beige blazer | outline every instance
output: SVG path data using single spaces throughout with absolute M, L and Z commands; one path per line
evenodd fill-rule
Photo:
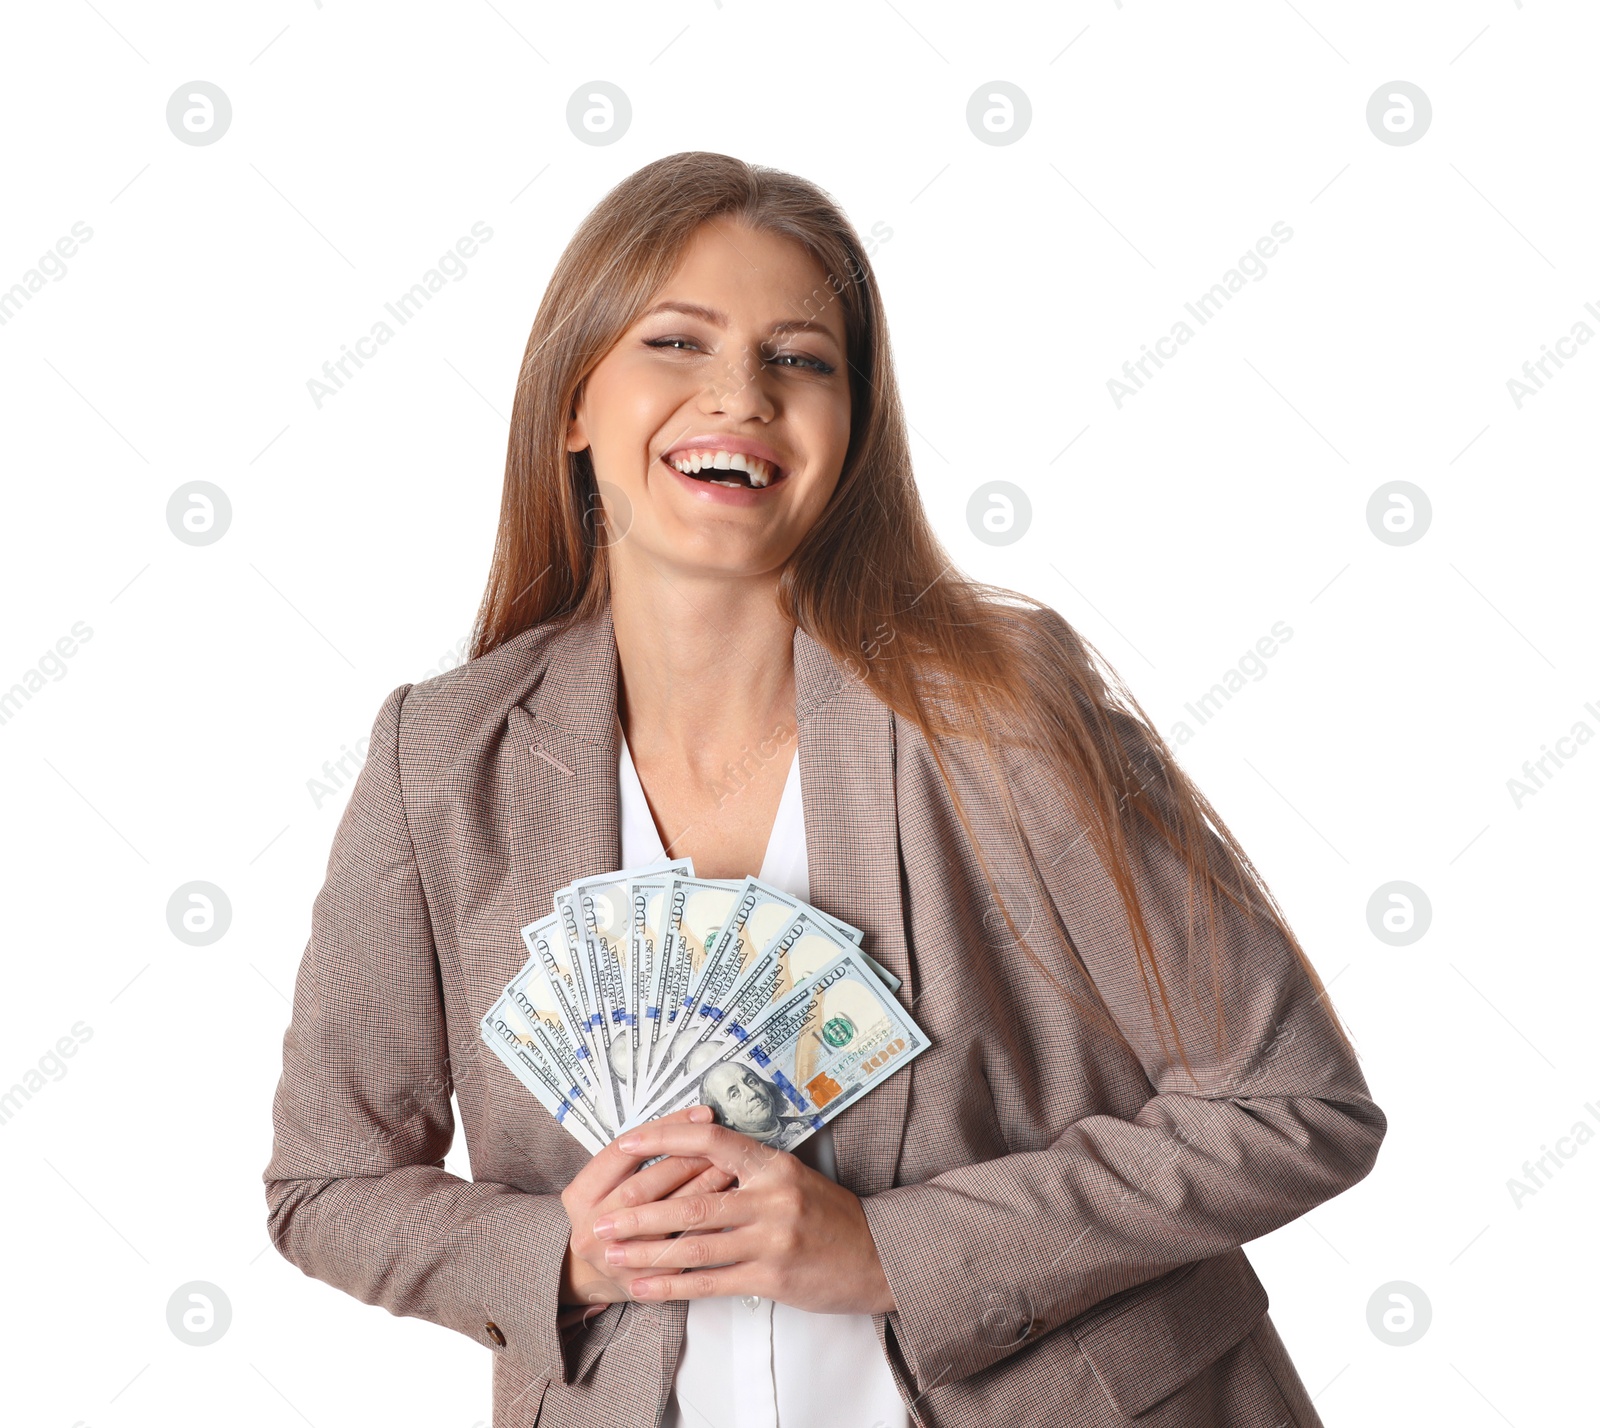
M 1157 838 L 1147 838 L 1140 896 L 1199 1082 L 1161 1050 L 1120 903 L 1081 831 L 1023 757 L 1011 761 L 1027 847 L 1008 836 L 994 790 L 958 747 L 946 751 L 1018 924 L 1069 986 L 1068 962 L 1044 934 L 1069 935 L 1138 1057 L 1069 1007 L 1016 945 L 994 908 L 925 742 L 801 631 L 794 636 L 799 752 L 813 902 L 866 931 L 865 947 L 903 981 L 899 996 L 931 1038 L 931 1048 L 834 1121 L 839 1180 L 859 1195 L 898 1308 L 874 1319 L 882 1349 L 916 1423 L 932 1428 L 1022 1424 L 1164 1428 L 1310 1428 L 1320 1422 L 1269 1318 L 1267 1294 L 1240 1247 L 1359 1182 L 1372 1166 L 1387 1122 L 1285 940 L 1223 900 L 1227 1041 L 1219 1059 L 1186 964 L 1182 871 Z M 548 913 L 557 887 L 620 864 L 616 654 L 609 609 L 588 623 L 531 629 L 489 655 L 387 697 L 335 837 L 296 983 L 265 1181 L 272 1241 L 302 1271 L 395 1314 L 423 1317 L 476 1339 L 493 1355 L 494 1427 L 659 1424 L 680 1352 L 687 1304 L 616 1304 L 580 1328 L 557 1328 L 557 1286 L 570 1228 L 557 1195 L 588 1157 L 479 1040 L 478 1020 L 526 958 L 519 927 Z M 442 1169 L 454 1132 L 453 1091 L 465 1130 L 472 1181 Z M 1043 875 L 1049 902 L 1030 896 L 1024 858 Z M 857 1428 L 841 1383 L 838 1428 Z

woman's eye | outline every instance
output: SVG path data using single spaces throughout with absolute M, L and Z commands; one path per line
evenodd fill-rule
M 791 369 L 813 370 L 820 375 L 831 375 L 835 368 L 825 361 L 797 353 L 776 353 L 764 358 L 769 364 L 782 366 Z M 694 340 L 678 336 L 670 336 L 644 340 L 644 345 L 661 350 L 688 350 L 699 346 Z
M 834 370 L 832 366 L 820 360 L 803 355 L 804 354 L 778 354 L 769 360 L 778 363 L 783 363 L 791 360 L 821 374 L 829 374 Z

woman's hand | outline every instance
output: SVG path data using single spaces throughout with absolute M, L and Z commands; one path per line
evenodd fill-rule
M 674 1198 L 613 1208 L 596 1216 L 592 1231 L 609 1274 L 641 1301 L 684 1300 L 721 1295 L 758 1295 L 814 1312 L 849 1313 L 890 1312 L 895 1306 L 858 1196 L 790 1155 L 723 1126 L 662 1117 L 619 1138 L 614 1148 L 642 1158 L 660 1154 L 701 1159 L 737 1185 L 730 1189 L 690 1184 Z
M 628 1299 L 626 1281 L 632 1274 L 609 1264 L 604 1257 L 607 1246 L 592 1235 L 594 1220 L 671 1196 L 687 1196 L 724 1189 L 733 1183 L 733 1177 L 698 1155 L 673 1155 L 640 1171 L 637 1166 L 657 1152 L 631 1153 L 615 1140 L 593 1156 L 560 1195 L 571 1226 L 559 1297 L 560 1303 L 595 1307 L 580 1313 L 559 1313 L 558 1324 L 564 1326 L 599 1312 L 603 1305 Z M 693 1105 L 651 1124 L 709 1122 L 713 1114 L 709 1107 Z

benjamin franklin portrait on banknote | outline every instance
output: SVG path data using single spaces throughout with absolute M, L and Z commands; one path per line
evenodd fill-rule
M 790 1125 L 808 1118 L 782 1115 L 784 1100 L 777 1087 L 753 1068 L 735 1063 L 718 1063 L 710 1067 L 700 1081 L 700 1102 L 713 1108 L 719 1123 L 765 1143 L 780 1139 Z

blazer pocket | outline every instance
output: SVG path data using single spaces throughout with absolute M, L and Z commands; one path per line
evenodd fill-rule
M 620 1323 L 632 1306 L 627 1301 L 618 1301 L 610 1304 L 586 1324 L 569 1330 L 576 1338 L 576 1345 L 569 1349 L 570 1381 L 576 1383 L 583 1379 L 614 1337 Z
M 1066 1324 L 1112 1406 L 1132 1418 L 1166 1398 L 1240 1341 L 1269 1309 L 1268 1294 L 1243 1251 L 1236 1247 L 1222 1254 L 1185 1265 L 1147 1284 L 1143 1284 L 1085 1312 Z

